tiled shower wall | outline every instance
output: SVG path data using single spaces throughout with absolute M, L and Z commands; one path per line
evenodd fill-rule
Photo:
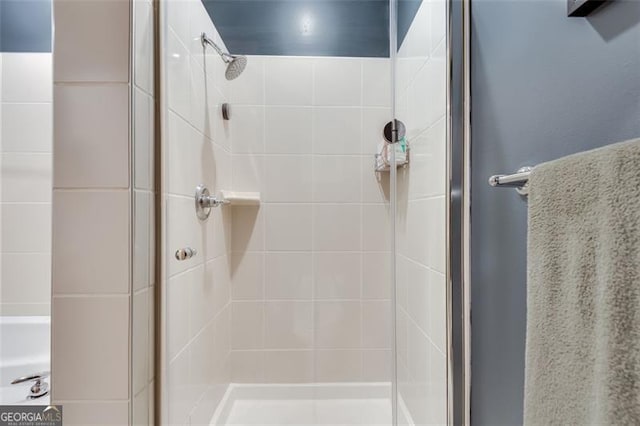
M 1 218 L 0 233 L 0 315 L 12 315 L 29 316 L 50 314 L 51 284 L 51 205 L 52 181 L 52 53 L 0 53 L 0 214 Z
M 390 60 L 385 59 L 250 56 L 245 73 L 232 84 L 231 97 L 233 115 L 231 120 L 233 164 L 233 189 L 237 191 L 261 191 L 263 204 L 259 208 L 233 207 L 231 275 L 232 319 L 231 345 L 232 381 L 268 383 L 390 381 L 391 356 L 390 301 L 388 176 L 375 174 L 373 156 L 382 138 L 382 128 L 390 118 Z
M 207 424 L 230 381 L 230 327 L 231 313 L 230 292 L 231 211 L 228 207 L 214 209 L 207 220 L 201 221 L 197 218 L 194 206 L 194 195 L 197 184 L 205 184 L 213 194 L 231 187 L 231 137 L 229 123 L 222 120 L 221 104 L 227 101 L 232 87 L 224 78 L 224 64 L 211 48 L 204 52 L 200 37 L 202 31 L 224 47 L 200 0 L 171 0 L 162 4 L 166 9 L 166 24 L 163 28 L 163 55 L 165 59 L 167 108 L 164 113 L 164 183 L 163 204 L 166 214 L 163 226 L 166 231 L 165 250 L 164 314 L 167 340 L 163 346 L 165 385 L 163 421 L 173 424 Z M 189 260 L 177 261 L 173 253 L 185 246 L 196 249 L 198 254 Z
M 443 0 L 422 2 L 398 54 L 397 71 L 397 116 L 407 125 L 407 134 L 411 147 L 411 165 L 398 174 L 397 263 L 398 309 L 397 313 L 399 420 L 401 424 L 446 424 L 446 203 L 445 195 L 447 174 L 446 139 L 446 6 Z

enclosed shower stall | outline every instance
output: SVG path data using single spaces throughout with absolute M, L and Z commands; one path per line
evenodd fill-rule
M 167 0 L 159 2 L 159 98 L 161 247 L 159 326 L 160 419 L 166 424 L 377 425 L 450 424 L 451 390 L 449 228 L 450 171 L 449 60 L 451 41 L 447 34 L 450 9 L 447 0 L 294 1 Z

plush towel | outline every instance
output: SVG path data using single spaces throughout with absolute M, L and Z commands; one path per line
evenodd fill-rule
M 564 158 L 537 166 L 530 175 L 529 213 L 527 321 L 524 420 L 525 425 L 640 425 L 640 138 Z

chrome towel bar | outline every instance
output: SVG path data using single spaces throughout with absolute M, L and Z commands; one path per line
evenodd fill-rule
M 501 175 L 494 175 L 489 178 L 489 184 L 494 187 L 514 187 L 520 195 L 528 195 L 528 184 L 529 176 L 533 167 L 527 166 L 520 168 L 515 174 Z

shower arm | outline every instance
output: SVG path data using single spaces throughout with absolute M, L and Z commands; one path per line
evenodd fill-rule
M 201 42 L 204 48 L 207 45 L 211 46 L 221 57 L 225 63 L 228 63 L 233 59 L 231 55 L 225 52 L 212 40 L 203 32 L 202 34 L 201 32 Z

